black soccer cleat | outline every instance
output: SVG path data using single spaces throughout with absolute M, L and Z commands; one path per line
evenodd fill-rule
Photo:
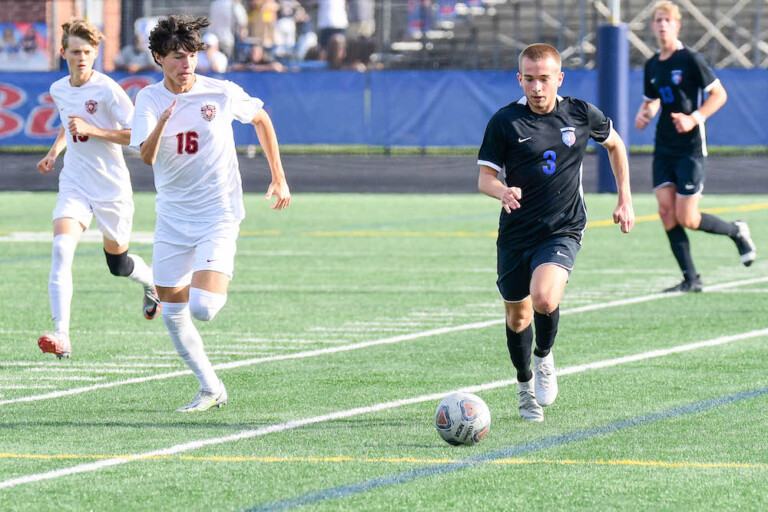
M 737 247 L 742 262 L 746 267 L 750 266 L 756 257 L 756 249 L 751 237 L 750 231 L 747 223 L 741 220 L 737 220 L 733 223 L 738 229 L 737 235 L 732 238 Z
M 685 279 L 679 284 L 675 286 L 668 288 L 664 290 L 665 293 L 682 292 L 701 292 L 703 288 L 703 285 L 699 275 L 697 275 L 691 279 Z

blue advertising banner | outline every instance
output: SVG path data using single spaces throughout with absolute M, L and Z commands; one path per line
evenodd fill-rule
M 514 71 L 387 71 L 363 73 L 339 71 L 334 72 L 277 73 L 234 72 L 220 77 L 235 81 L 253 96 L 261 98 L 275 125 L 280 142 L 284 144 L 345 144 L 385 146 L 478 146 L 487 122 L 497 109 L 523 96 Z M 59 72 L 0 73 L 0 145 L 46 145 L 52 143 L 60 127 L 57 111 L 48 93 L 49 85 L 63 75 Z M 717 70 L 718 75 L 729 94 L 728 102 L 707 125 L 708 144 L 735 146 L 768 145 L 768 126 L 756 115 L 768 101 L 768 70 Z M 588 70 L 566 70 L 561 95 L 578 97 L 597 104 L 597 72 Z M 132 75 L 114 72 L 111 76 L 134 98 L 139 89 L 162 78 L 160 74 Z M 642 97 L 642 70 L 631 70 L 630 75 L 630 115 L 634 116 Z M 654 127 L 641 132 L 631 127 L 628 139 L 631 145 L 653 145 Z M 242 145 L 258 143 L 252 127 L 234 123 L 236 143 Z

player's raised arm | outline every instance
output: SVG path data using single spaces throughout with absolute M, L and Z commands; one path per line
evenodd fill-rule
M 281 160 L 276 133 L 273 125 L 267 113 L 262 108 L 256 115 L 250 124 L 254 125 L 259 142 L 264 151 L 266 157 L 269 164 L 272 180 L 266 194 L 267 201 L 275 194 L 277 200 L 271 207 L 278 210 L 283 209 L 290 205 L 291 197 Z
M 602 144 L 608 152 L 611 166 L 615 177 L 618 194 L 618 203 L 616 208 L 613 213 L 613 219 L 615 223 L 620 224 L 622 232 L 629 233 L 634 226 L 635 216 L 633 208 L 630 186 L 629 169 L 628 159 L 625 144 L 619 135 L 615 130 L 611 129 L 610 135 Z
M 168 120 L 172 114 L 174 109 L 178 102 L 176 98 L 171 105 L 167 109 L 163 111 L 158 120 L 157 124 L 147 138 L 141 145 L 141 150 L 140 152 L 142 161 L 148 165 L 154 165 L 156 160 L 160 144 L 160 140 Z
M 46 174 L 53 171 L 56 158 L 63 150 L 66 146 L 66 142 L 65 138 L 66 134 L 64 127 L 62 126 L 59 131 L 58 135 L 49 151 L 44 158 L 39 161 L 37 165 L 37 168 L 40 174 Z
M 479 191 L 489 196 L 500 200 L 505 211 L 510 214 L 512 210 L 520 208 L 519 200 L 522 198 L 522 192 L 520 188 L 516 187 L 506 187 L 498 178 L 498 172 L 494 169 L 486 165 L 482 165 L 480 171 L 478 181 L 478 187 Z

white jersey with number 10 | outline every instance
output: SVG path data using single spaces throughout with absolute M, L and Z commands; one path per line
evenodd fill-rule
M 137 94 L 131 141 L 131 146 L 140 146 L 155 128 L 161 114 L 177 99 L 177 104 L 163 132 L 156 161 L 153 167 L 157 192 L 156 203 L 157 215 L 169 219 L 198 222 L 223 221 L 240 221 L 244 216 L 242 189 L 232 125 L 234 119 L 246 124 L 251 122 L 264 104 L 260 99 L 251 97 L 239 86 L 232 82 L 196 75 L 196 81 L 188 92 L 177 95 L 170 92 L 161 82 L 145 87 Z

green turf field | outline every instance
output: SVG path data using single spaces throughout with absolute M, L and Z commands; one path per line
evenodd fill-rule
M 749 222 L 758 248 L 758 261 L 744 269 L 730 240 L 701 233 L 690 234 L 696 263 L 708 288 L 696 295 L 661 295 L 659 290 L 680 280 L 650 195 L 635 196 L 638 224 L 629 236 L 607 223 L 614 205 L 613 196 L 589 195 L 590 225 L 561 309 L 560 333 L 554 349 L 561 394 L 540 425 L 519 420 L 512 369 L 504 339 L 503 308 L 495 288 L 495 234 L 499 203 L 478 195 L 297 195 L 288 211 L 273 212 L 261 196 L 248 196 L 234 277 L 226 307 L 211 324 L 198 324 L 211 358 L 229 391 L 228 406 L 194 416 L 173 412 L 194 394 L 198 385 L 174 351 L 161 319 L 143 319 L 139 286 L 109 274 L 99 242 L 82 241 L 75 258 L 71 361 L 40 353 L 35 339 L 51 328 L 47 290 L 50 255 L 50 215 L 56 195 L 47 193 L 0 193 L 0 289 L 4 305 L 0 325 L 0 510 L 326 510 L 699 510 L 768 508 L 768 320 L 768 196 L 707 196 L 702 206 Z M 433 414 L 442 394 L 467 387 L 488 402 L 493 424 L 483 443 L 473 447 L 450 447 L 435 432 Z M 150 260 L 154 213 L 151 194 L 138 194 L 133 251 Z

